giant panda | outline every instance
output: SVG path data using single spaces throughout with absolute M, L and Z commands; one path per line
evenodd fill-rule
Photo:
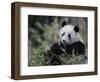
M 51 50 L 53 53 L 50 58 L 49 64 L 52 65 L 58 65 L 63 63 L 64 62 L 60 59 L 59 55 L 65 54 L 66 53 L 71 56 L 72 54 L 79 55 L 84 55 L 85 51 L 85 45 L 83 40 L 79 32 L 79 30 L 78 26 L 68 25 L 70 24 L 68 24 L 64 21 L 62 24 L 62 28 L 60 29 L 59 34 L 60 42 L 54 42 L 51 46 Z
M 66 22 L 63 22 L 62 24 L 62 28 L 59 33 L 59 36 L 61 41 L 61 45 L 60 45 L 64 50 L 65 48 L 66 53 L 70 54 L 71 55 L 73 53 L 78 55 L 82 55 L 80 54 L 84 55 L 85 51 L 85 45 L 83 40 L 79 32 L 79 27 L 77 26 L 66 24 Z

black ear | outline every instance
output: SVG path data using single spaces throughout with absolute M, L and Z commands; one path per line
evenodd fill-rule
M 67 22 L 65 21 L 61 23 L 63 24 L 60 26 L 65 27 L 63 26 L 67 25 Z
M 74 27 L 75 32 L 79 32 L 79 27 L 77 26 Z

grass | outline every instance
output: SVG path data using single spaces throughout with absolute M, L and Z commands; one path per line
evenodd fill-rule
M 30 48 L 29 51 L 30 52 L 32 53 L 29 53 L 29 61 L 28 65 L 31 66 L 42 66 L 47 65 L 47 63 L 49 59 L 48 53 L 47 52 L 49 48 L 48 45 L 49 44 L 45 41 L 41 43 L 43 44 L 39 46 L 36 48 Z
M 43 44 L 40 46 L 36 48 L 31 48 L 30 47 L 29 52 L 33 52 L 28 54 L 30 54 L 29 59 L 29 64 L 27 65 L 32 66 L 47 66 L 48 64 L 49 58 L 50 58 L 48 54 L 50 53 L 46 52 L 50 49 L 50 47 L 46 41 L 42 42 Z M 72 54 L 71 56 L 65 55 L 60 55 L 61 60 L 65 63 L 62 63 L 62 66 L 64 64 L 65 65 L 69 65 L 80 64 L 84 64 L 88 63 L 87 59 L 88 60 L 87 54 L 88 54 L 87 50 L 88 51 L 86 47 L 85 54 L 83 55 L 78 55 Z

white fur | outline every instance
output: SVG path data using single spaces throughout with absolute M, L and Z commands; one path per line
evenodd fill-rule
M 63 27 L 62 28 L 59 33 L 59 35 L 61 39 L 62 43 L 64 39 L 66 42 L 66 43 L 71 44 L 75 42 L 80 41 L 84 43 L 84 42 L 82 38 L 79 33 L 78 31 L 77 34 L 74 30 L 74 26 L 72 25 L 66 25 Z M 69 40 L 68 35 L 69 33 L 71 36 L 71 40 Z M 62 35 L 65 31 L 65 34 L 62 38 Z

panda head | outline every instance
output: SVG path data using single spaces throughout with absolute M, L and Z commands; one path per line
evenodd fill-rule
M 67 25 L 64 23 L 62 28 L 59 33 L 59 37 L 60 37 L 62 43 L 65 44 L 72 44 L 79 41 L 83 43 L 84 43 L 82 37 L 80 35 L 78 26 L 68 25 Z

